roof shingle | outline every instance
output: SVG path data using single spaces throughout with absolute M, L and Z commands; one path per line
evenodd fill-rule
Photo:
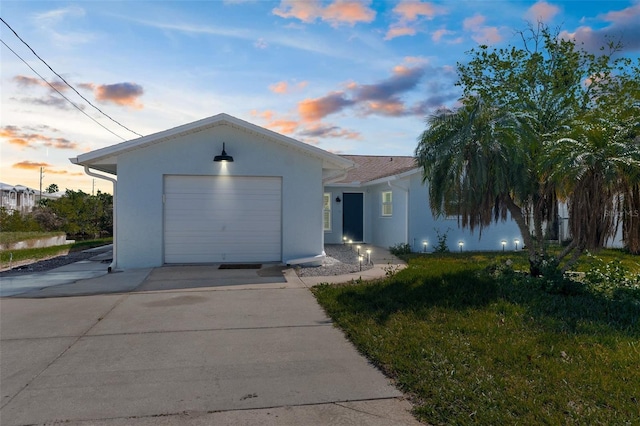
M 353 161 L 357 166 L 348 172 L 346 178 L 334 183 L 347 184 L 351 183 L 358 184 L 362 184 L 383 178 L 403 173 L 414 169 L 418 167 L 414 157 L 408 156 L 375 156 L 353 155 L 340 155 L 344 158 Z

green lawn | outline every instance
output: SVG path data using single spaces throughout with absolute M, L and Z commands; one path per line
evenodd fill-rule
M 100 239 L 81 241 L 75 243 L 57 246 L 46 247 L 15 250 L 8 250 L 0 251 L 0 268 L 8 267 L 12 264 L 26 260 L 34 262 L 40 260 L 68 254 L 70 252 L 80 251 L 112 243 L 112 238 L 104 238 Z
M 389 278 L 375 282 L 333 286 L 325 285 L 314 287 L 313 291 L 321 305 L 364 355 L 396 381 L 399 387 L 413 398 L 416 417 L 430 424 L 640 424 L 640 295 L 637 291 L 625 299 L 613 300 L 600 293 L 583 290 L 572 295 L 552 294 L 526 279 L 499 279 L 486 272 L 486 267 L 498 258 L 500 263 L 509 258 L 517 265 L 526 266 L 526 254 L 467 254 L 431 255 L 411 258 L 408 268 Z M 612 251 L 624 259 L 624 264 L 639 266 L 634 273 L 640 273 L 639 258 Z

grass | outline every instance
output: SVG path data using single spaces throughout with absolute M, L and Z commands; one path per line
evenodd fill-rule
M 57 246 L 15 250 L 8 250 L 0 251 L 0 268 L 4 268 L 9 267 L 10 263 L 14 265 L 19 262 L 28 261 L 36 261 L 64 255 L 73 252 L 80 251 L 112 243 L 112 238 L 103 238 L 101 239 L 81 241 L 75 243 Z
M 526 266 L 526 254 L 520 259 L 511 254 L 470 254 L 414 256 L 407 268 L 386 279 L 370 283 L 314 287 L 313 291 L 321 305 L 364 355 L 396 381 L 401 389 L 413 397 L 415 415 L 422 421 L 435 424 L 639 424 L 640 418 L 640 300 L 613 301 L 588 292 L 570 296 L 545 292 L 529 280 L 501 281 L 485 272 L 486 267 L 497 260 L 501 262 L 509 258 Z M 637 265 L 638 256 L 631 256 L 627 261 Z
M 61 236 L 66 234 L 63 232 L 0 232 L 0 244 L 7 244 L 34 239 Z

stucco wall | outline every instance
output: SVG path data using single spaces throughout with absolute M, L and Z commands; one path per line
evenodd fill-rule
M 423 241 L 428 241 L 428 251 L 432 251 L 438 241 L 436 229 L 443 236 L 446 232 L 448 246 L 451 251 L 460 251 L 458 242 L 463 242 L 463 250 L 470 250 L 474 251 L 487 250 L 491 251 L 502 250 L 501 240 L 507 241 L 506 250 L 515 250 L 514 239 L 520 240 L 518 247 L 522 249 L 522 238 L 516 223 L 509 217 L 506 222 L 492 223 L 489 227 L 483 228 L 481 236 L 477 229 L 473 234 L 470 230 L 460 228 L 456 218 L 434 218 L 429 207 L 428 192 L 428 184 L 423 184 L 419 172 L 409 178 L 410 197 L 409 242 L 412 246 L 414 251 L 423 251 Z
M 401 179 L 393 180 L 391 187 L 386 183 L 362 187 L 344 187 L 328 185 L 324 191 L 332 193 L 332 232 L 325 232 L 325 242 L 329 244 L 340 244 L 342 237 L 342 205 L 335 202 L 335 197 L 346 192 L 364 192 L 365 220 L 365 243 L 386 247 L 401 243 L 409 243 L 414 251 L 423 251 L 423 240 L 428 242 L 428 251 L 433 251 L 434 245 L 438 243 L 438 232 L 442 235 L 447 235 L 447 243 L 450 251 L 460 251 L 458 243 L 463 241 L 463 251 L 502 250 L 501 240 L 507 241 L 506 250 L 514 250 L 516 238 L 521 242 L 517 246 L 522 249 L 522 237 L 515 222 L 509 219 L 505 222 L 494 223 L 483 229 L 481 237 L 477 229 L 473 234 L 470 230 L 460 228 L 456 218 L 434 218 L 429 206 L 428 195 L 428 184 L 423 184 L 419 172 Z M 381 202 L 382 192 L 391 190 L 393 194 L 393 216 L 384 218 L 381 213 Z
M 264 137 L 227 125 L 220 125 L 215 127 L 123 154 L 118 157 L 118 170 L 117 207 L 118 211 L 117 246 L 117 268 L 124 269 L 159 266 L 164 263 L 163 246 L 163 176 L 167 174 L 179 175 L 282 176 L 282 223 L 283 229 L 282 260 L 319 254 L 322 250 L 322 160 L 274 142 Z M 234 156 L 234 163 L 213 163 L 213 157 L 221 152 L 224 141 L 228 155 Z

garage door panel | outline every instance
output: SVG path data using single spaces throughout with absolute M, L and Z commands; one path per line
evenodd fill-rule
M 165 263 L 248 262 L 281 261 L 282 214 L 281 209 L 281 178 L 186 176 L 165 176 Z

